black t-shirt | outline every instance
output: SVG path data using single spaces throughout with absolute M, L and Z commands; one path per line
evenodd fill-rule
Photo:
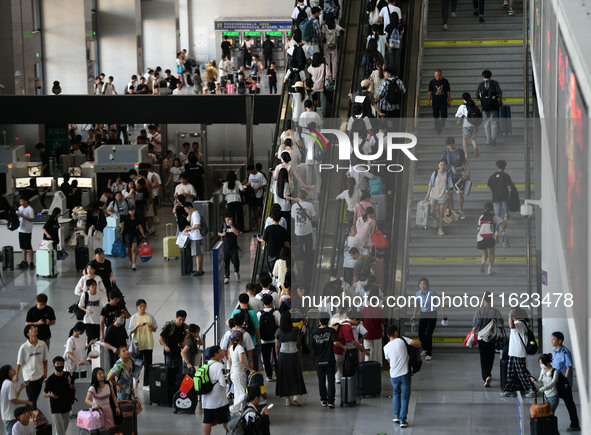
M 227 234 L 221 238 L 222 240 L 224 249 L 231 251 L 234 251 L 238 249 L 237 240 L 237 235 L 233 231 L 231 227 L 224 222 L 221 226 L 219 232 Z
M 447 101 L 447 93 L 450 92 L 450 87 L 449 83 L 447 79 L 443 78 L 439 81 L 434 78 L 430 81 L 428 90 L 432 93 L 432 99 L 439 101 Z
M 40 153 L 40 159 L 42 163 L 43 171 L 43 176 L 46 177 L 46 176 L 50 176 L 49 157 L 49 153 L 46 151 Z
M 64 194 L 66 197 L 67 200 L 69 196 L 72 190 L 72 189 L 69 183 L 64 181 L 60 187 L 60 189 Z
M 269 80 L 270 83 L 277 83 L 277 78 L 276 71 L 272 69 L 268 69 L 267 71 L 267 75 L 270 75 Z
M 194 165 L 188 164 L 185 165 L 185 171 L 188 175 L 188 180 L 194 187 L 197 194 L 198 199 L 203 199 L 203 184 L 202 177 L 204 173 L 203 167 L 198 163 Z
M 281 249 L 285 244 L 285 242 L 289 242 L 289 234 L 286 229 L 279 225 L 272 224 L 268 226 L 265 230 L 263 234 L 263 239 L 267 245 L 266 247 L 268 255 L 272 257 L 278 257 L 280 253 Z
M 90 262 L 90 264 L 95 270 L 96 275 L 100 276 L 106 289 L 108 295 L 112 288 L 112 284 L 111 282 L 110 275 L 112 272 L 111 263 L 109 260 L 105 259 L 103 263 L 100 263 L 95 259 Z
M 170 354 L 164 351 L 164 355 L 168 355 L 172 358 L 180 358 L 181 354 L 182 346 L 187 332 L 186 325 L 181 326 L 183 327 L 174 326 L 174 331 L 170 335 L 170 329 L 173 324 L 171 323 L 165 325 L 162 330 L 160 335 L 164 340 L 170 350 Z
M 491 190 L 492 194 L 492 198 L 493 202 L 499 202 L 508 200 L 509 196 L 509 192 L 508 187 L 512 186 L 513 184 L 510 176 L 504 172 L 499 172 L 497 171 L 491 175 L 488 181 L 488 185 Z
M 273 47 L 274 49 L 274 44 L 273 42 L 269 40 L 265 40 L 262 45 L 263 51 L 264 53 L 268 54 L 272 53 Z
M 336 331 L 330 327 L 326 327 L 324 328 L 318 328 L 313 331 L 312 336 L 312 341 L 314 349 L 316 363 L 319 365 L 324 365 L 335 364 L 336 361 L 334 356 L 333 343 L 338 341 Z
M 137 87 L 136 93 L 141 94 L 145 94 L 149 93 L 149 89 L 147 85 L 146 84 L 142 84 L 140 83 Z
M 82 205 L 82 191 L 78 188 L 74 188 L 76 189 L 73 189 L 72 203 L 73 207 L 77 207 Z
M 101 312 L 101 316 L 105 316 L 105 328 L 106 328 L 113 324 L 115 320 L 115 312 L 119 310 L 122 311 L 126 309 L 125 304 L 120 300 L 117 305 L 114 306 L 108 303 L 102 308 Z
M 28 200 L 39 194 L 37 187 L 33 186 L 29 186 L 25 187 L 22 192 L 21 195 Z
M 225 54 L 230 54 L 231 47 L 231 43 L 228 41 L 222 41 L 221 45 L 222 53 Z
M 50 219 L 44 224 L 43 229 L 47 231 L 51 237 L 51 239 L 48 239 L 44 232 L 43 237 L 44 240 L 52 240 L 54 245 L 54 249 L 57 249 L 57 245 L 60 241 L 59 236 L 59 231 L 60 227 L 59 223 L 57 219 Z
M 60 414 L 68 412 L 71 410 L 71 398 L 74 390 L 69 386 L 74 384 L 70 384 L 70 375 L 66 372 L 65 372 L 60 376 L 53 374 L 48 377 L 45 383 L 44 393 L 52 393 L 58 396 L 58 399 L 49 398 L 51 413 L 54 414 Z
M 132 219 L 128 216 L 126 216 L 123 221 L 124 225 L 123 232 L 124 235 L 128 234 L 134 236 L 132 235 L 137 235 L 139 222 L 137 218 L 133 219 Z
M 44 309 L 40 310 L 35 306 L 30 309 L 27 313 L 26 322 L 36 322 L 40 320 L 48 320 L 55 321 L 56 317 L 54 311 L 51 307 L 46 305 Z M 42 340 L 49 339 L 51 336 L 50 326 L 46 324 L 41 325 L 36 325 L 38 333 L 38 339 Z
M 146 211 L 146 207 L 149 196 L 149 193 L 147 187 L 142 187 L 137 191 L 138 193 L 139 198 L 141 198 L 136 201 L 136 212 L 139 216 L 138 217 L 144 216 Z
M 182 205 L 180 205 L 176 207 L 176 213 L 177 223 L 179 231 L 183 231 L 189 224 L 188 217 L 188 213 L 187 213 Z
M 125 329 L 125 325 L 117 326 L 113 324 L 106 329 L 104 340 L 105 342 L 118 349 L 121 346 L 125 346 L 127 343 L 128 336 Z

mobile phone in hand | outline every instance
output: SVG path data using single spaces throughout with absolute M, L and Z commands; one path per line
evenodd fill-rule
M 274 404 L 272 403 L 267 405 L 267 409 L 269 409 L 269 410 L 273 408 L 274 406 Z

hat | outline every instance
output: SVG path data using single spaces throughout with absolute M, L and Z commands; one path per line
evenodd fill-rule
M 361 81 L 361 87 L 364 88 L 368 88 L 370 84 L 370 81 L 366 79 L 365 79 Z
M 95 256 L 97 254 L 105 253 L 103 252 L 105 251 L 101 248 L 96 248 L 94 251 Z
M 233 341 L 237 341 L 241 340 L 243 335 L 243 331 L 242 330 L 234 329 L 231 334 L 231 340 Z
M 300 81 L 296 82 L 293 86 L 295 88 L 302 87 L 303 89 L 304 85 L 302 81 Z

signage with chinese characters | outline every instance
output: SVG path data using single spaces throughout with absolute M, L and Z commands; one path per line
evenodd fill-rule
M 241 31 L 240 30 L 246 31 L 285 30 L 290 30 L 292 26 L 291 20 L 287 21 L 258 20 L 246 21 L 227 19 L 220 18 L 222 19 L 215 20 L 214 25 L 215 30 Z

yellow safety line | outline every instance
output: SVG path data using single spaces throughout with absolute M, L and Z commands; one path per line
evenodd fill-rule
M 473 182 L 471 190 L 489 190 L 488 184 L 474 183 Z M 413 189 L 415 192 L 426 191 L 427 191 L 429 186 L 423 184 L 413 185 Z M 515 184 L 516 188 L 517 186 L 518 191 L 523 191 L 525 188 L 525 184 Z M 531 184 L 530 188 L 534 190 L 534 184 Z
M 455 257 L 443 256 L 441 257 L 409 257 L 409 263 L 441 263 L 464 262 L 476 262 L 480 263 L 482 260 L 482 256 L 473 256 Z M 495 262 L 520 262 L 518 263 L 526 262 L 526 256 L 495 256 Z M 536 257 L 532 257 L 532 261 L 536 261 Z
M 316 375 L 317 373 L 317 371 L 313 370 L 307 371 L 306 370 L 302 371 L 303 376 L 304 375 L 312 374 Z M 382 370 L 381 373 L 382 375 L 389 374 L 389 371 L 385 370 Z M 462 343 L 464 339 L 458 338 Z M 433 341 L 435 341 L 435 338 L 433 338 Z M 418 338 L 417 339 L 418 341 Z
M 524 98 L 516 98 L 510 97 L 512 98 L 503 98 L 503 103 L 506 104 L 512 103 L 519 104 L 523 104 L 524 100 Z M 451 101 L 452 105 L 459 105 L 464 104 L 464 100 L 462 99 L 452 99 Z M 427 105 L 428 101 L 428 99 L 421 99 L 420 102 L 421 105 Z M 532 103 L 533 99 L 532 98 L 528 98 L 528 102 Z M 479 99 L 474 99 L 475 102 L 479 102 Z
M 437 41 L 433 40 L 424 42 L 424 46 L 458 46 L 463 45 L 467 46 L 478 45 L 522 45 L 524 41 L 521 39 L 501 39 L 499 40 L 455 40 Z

